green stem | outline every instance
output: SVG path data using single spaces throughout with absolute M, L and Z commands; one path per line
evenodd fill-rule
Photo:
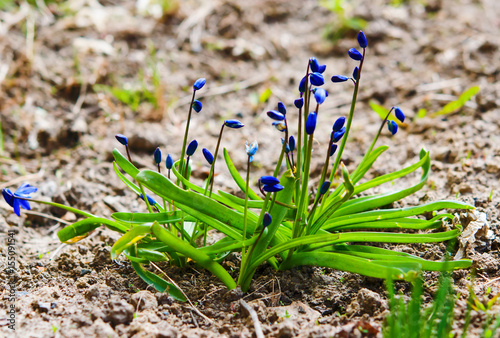
M 18 197 L 16 196 L 15 198 L 37 203 L 44 204 L 60 208 L 61 209 L 65 210 L 87 217 L 96 217 L 96 216 L 90 213 L 71 207 L 61 204 L 53 202 L 34 199 L 28 198 Z
M 181 153 L 181 157 L 180 159 L 181 161 L 179 165 L 179 172 L 183 174 L 184 164 L 184 160 L 186 149 L 188 135 L 191 117 L 193 103 L 195 98 L 196 90 L 194 90 L 193 93 L 189 110 L 188 117 L 186 124 L 186 127 L 183 142 Z M 179 183 L 179 179 L 177 183 L 178 185 Z

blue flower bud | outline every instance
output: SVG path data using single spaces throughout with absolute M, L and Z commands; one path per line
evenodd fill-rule
M 197 79 L 193 85 L 193 88 L 196 92 L 196 90 L 200 90 L 205 84 L 206 83 L 206 79 L 204 78 L 200 78 L 198 79 Z
M 396 122 L 391 120 L 389 121 L 387 121 L 389 131 L 390 131 L 392 135 L 394 135 L 396 134 L 398 130 L 398 126 Z
M 350 50 L 349 48 L 348 54 L 352 59 L 357 61 L 361 61 L 363 57 L 361 53 L 357 50 L 355 48 L 351 48 Z
M 246 142 L 245 147 L 246 152 L 248 156 L 254 156 L 256 152 L 258 149 L 258 145 L 257 141 L 254 141 L 250 144 L 247 143 L 249 142 Z
M 154 160 L 156 164 L 162 163 L 161 162 L 161 160 L 162 156 L 161 151 L 159 147 L 157 147 L 154 152 Z
M 396 107 L 395 110 L 395 114 L 396 118 L 402 122 L 404 122 L 405 118 L 405 116 L 401 109 L 398 107 Z
M 334 75 L 336 76 L 332 76 L 331 81 L 334 83 L 338 83 L 347 81 L 349 78 L 345 76 L 339 75 Z
M 303 77 L 300 82 L 299 85 L 299 92 L 304 93 L 306 90 L 305 84 L 306 82 L 306 77 Z
M 285 147 L 285 153 L 289 154 L 288 153 L 290 152 L 290 148 L 288 142 Z M 281 140 L 282 144 L 286 143 L 285 142 L 285 141 L 282 137 Z
M 267 192 L 277 192 L 283 190 L 284 188 L 283 186 L 279 184 L 274 184 L 276 185 L 265 185 L 263 186 L 263 190 Z
M 285 116 L 281 113 L 277 111 L 273 110 L 271 110 L 267 112 L 267 115 L 272 119 L 279 121 L 281 121 L 285 119 Z
M 282 121 L 276 121 L 271 124 L 279 131 L 284 132 L 286 130 L 286 126 L 284 122 Z
M 309 60 L 310 68 L 312 72 L 318 72 L 319 67 L 319 63 L 317 59 L 315 57 L 311 57 Z
M 173 159 L 171 155 L 169 154 L 168 153 L 166 160 L 166 166 L 168 170 L 172 169 L 173 165 Z
M 317 116 L 316 112 L 311 112 L 308 116 L 306 122 L 306 133 L 309 135 L 313 134 L 315 130 L 317 121 Z
M 298 98 L 300 99 L 296 99 L 294 102 L 294 106 L 295 104 L 296 108 L 300 109 L 302 108 L 304 104 L 304 99 L 302 98 Z
M 263 219 L 263 227 L 265 228 L 271 224 L 272 223 L 272 219 L 271 215 L 267 212 L 265 212 Z
M 325 89 L 321 88 L 316 88 L 314 91 L 314 95 L 315 99 L 318 104 L 322 104 L 325 100 L 328 95 L 328 93 Z
M 346 131 L 346 128 L 344 127 L 342 127 L 339 131 L 333 132 L 333 142 L 335 143 L 339 141 L 344 135 Z
M 208 149 L 204 148 L 203 147 L 202 152 L 205 158 L 210 165 L 212 165 L 214 158 L 210 151 Z
M 330 153 L 329 155 L 330 157 L 334 155 L 336 151 L 338 146 L 336 144 L 332 144 L 331 148 L 330 149 Z
M 192 106 L 194 110 L 198 113 L 202 110 L 202 103 L 198 100 L 194 100 Z
M 279 183 L 280 182 L 276 177 L 272 176 L 262 176 L 259 180 L 262 184 L 269 185 L 274 185 Z
M 311 73 L 310 76 L 310 81 L 312 85 L 317 86 L 322 86 L 324 83 L 324 78 L 322 74 L 320 73 Z
M 323 195 L 329 190 L 331 183 L 330 181 L 325 181 L 320 188 L 320 194 Z
M 359 67 L 356 66 L 353 71 L 353 78 L 356 82 L 358 79 L 359 71 Z
M 318 73 L 324 73 L 324 72 L 326 69 L 326 65 L 319 65 L 318 69 L 317 70 Z
M 286 115 L 286 111 L 287 113 L 285 105 L 281 102 L 278 102 L 278 110 L 281 114 Z
M 357 39 L 360 47 L 364 49 L 367 47 L 367 39 L 365 35 L 362 31 L 360 31 L 357 36 Z
M 230 128 L 237 129 L 241 128 L 245 125 L 244 124 L 237 120 L 225 120 L 224 123 L 224 125 Z
M 152 198 L 152 197 L 147 194 L 146 195 L 146 196 L 150 205 L 154 205 L 158 203 Z M 143 194 L 141 192 L 140 197 L 143 201 L 144 199 Z
M 332 128 L 332 129 L 334 132 L 338 131 L 344 126 L 346 119 L 345 117 L 339 117 L 335 122 Z
M 128 140 L 127 137 L 121 134 L 116 134 L 115 137 L 119 142 L 120 143 L 123 145 L 127 145 L 128 144 Z
M 189 143 L 189 144 L 186 151 L 187 156 L 192 156 L 195 152 L 198 146 L 198 142 L 195 140 L 194 140 Z
M 290 151 L 294 152 L 293 151 L 295 150 L 295 146 L 296 144 L 294 136 L 293 135 L 289 137 L 289 140 L 288 145 L 289 143 Z

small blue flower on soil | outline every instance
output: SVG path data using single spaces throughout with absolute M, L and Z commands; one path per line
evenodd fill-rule
M 267 192 L 277 192 L 283 190 L 284 188 L 283 186 L 279 184 L 274 184 L 276 185 L 265 185 L 263 186 L 263 190 Z
M 306 133 L 309 135 L 313 134 L 315 130 L 317 121 L 317 116 L 316 112 L 311 112 L 308 116 L 306 122 Z
M 156 164 L 162 163 L 161 162 L 162 156 L 161 151 L 159 147 L 157 147 L 154 152 L 154 160 Z
M 356 82 L 358 79 L 359 71 L 359 67 L 356 66 L 353 71 L 353 78 Z
M 7 188 L 2 189 L 2 194 L 6 202 L 13 208 L 16 215 L 20 217 L 20 208 L 27 210 L 31 210 L 31 208 L 28 201 L 19 198 L 31 198 L 30 194 L 31 194 L 37 191 L 37 188 L 32 186 L 28 183 L 23 184 L 13 193 Z
M 389 131 L 390 131 L 392 135 L 394 135 L 396 134 L 398 130 L 398 126 L 396 122 L 391 120 L 392 121 L 387 121 Z
M 173 165 L 173 159 L 171 155 L 169 154 L 168 153 L 166 160 L 166 166 L 168 170 L 172 169 Z
M 271 124 L 279 131 L 284 132 L 286 130 L 286 126 L 284 122 L 282 121 L 276 121 Z
M 272 219 L 271 215 L 267 212 L 265 212 L 263 219 L 263 227 L 265 228 L 271 224 L 272 223 Z
M 296 144 L 294 136 L 293 135 L 289 137 L 289 140 L 288 145 L 289 143 L 290 151 L 294 152 L 293 151 L 295 150 L 295 146 Z
M 152 197 L 147 194 L 146 195 L 146 196 L 150 205 L 154 205 L 158 203 L 152 198 Z M 141 192 L 140 197 L 143 201 L 144 199 L 143 194 Z
M 189 143 L 189 144 L 186 151 L 187 156 L 192 156 L 195 152 L 198 146 L 198 142 L 195 140 L 194 140 Z
M 294 102 L 294 106 L 295 104 L 296 108 L 300 109 L 302 108 L 304 103 L 304 99 L 302 98 L 298 98 L 300 99 L 296 99 Z
M 271 110 L 267 112 L 267 115 L 272 119 L 279 121 L 281 121 L 285 119 L 285 116 L 281 113 L 277 111 L 273 110 Z
M 339 131 L 333 132 L 333 142 L 335 143 L 339 141 L 344 135 L 346 131 L 346 128 L 344 127 L 342 127 Z
M 346 118 L 344 117 L 339 117 L 335 122 L 332 128 L 332 129 L 334 132 L 338 131 L 344 126 Z
M 329 155 L 330 157 L 334 155 L 336 151 L 338 146 L 336 144 L 332 144 L 331 148 L 330 149 L 330 153 Z
M 329 190 L 331 183 L 330 181 L 325 181 L 320 188 L 320 194 L 323 195 Z
M 367 46 L 367 39 L 365 34 L 361 31 L 360 31 L 357 36 L 357 39 L 359 44 L 361 48 L 365 49 Z
M 212 165 L 213 161 L 214 158 L 212 154 L 208 149 L 204 148 L 203 147 L 202 152 L 205 158 L 210 165 Z
M 334 83 L 344 82 L 348 80 L 349 78 L 345 76 L 339 75 L 334 75 L 336 76 L 332 76 L 331 81 Z
M 276 177 L 272 176 L 263 176 L 260 178 L 260 182 L 263 184 L 268 185 L 274 185 L 279 183 L 280 182 Z
M 224 123 L 224 125 L 230 128 L 236 129 L 244 127 L 244 124 L 237 120 L 225 120 Z
M 204 78 L 201 78 L 197 79 L 193 85 L 193 89 L 196 90 L 200 90 L 205 85 L 206 81 L 206 79 Z
M 202 103 L 198 100 L 194 100 L 192 106 L 194 110 L 198 113 L 202 110 Z
M 312 85 L 317 86 L 322 86 L 324 83 L 324 78 L 322 74 L 320 73 L 311 73 L 310 77 L 310 81 Z
M 128 140 L 127 137 L 121 134 L 116 134 L 115 137 L 122 145 L 126 145 L 128 144 Z
M 286 115 L 286 111 L 287 113 L 285 105 L 281 102 L 278 102 L 278 110 L 281 114 Z
M 257 151 L 258 149 L 258 145 L 257 141 L 253 141 L 250 145 L 246 141 L 245 148 L 246 152 L 249 157 L 249 161 L 251 162 L 253 161 L 253 157 Z
M 315 99 L 318 104 L 322 104 L 325 100 L 328 95 L 328 93 L 325 89 L 321 88 L 316 88 L 314 91 L 314 95 Z
M 395 110 L 395 115 L 398 120 L 402 122 L 404 122 L 405 118 L 405 116 L 401 109 L 398 107 L 396 107 Z
M 361 53 L 356 49 L 355 48 L 351 48 L 350 50 L 349 48 L 348 54 L 352 59 L 357 61 L 361 61 L 363 57 Z

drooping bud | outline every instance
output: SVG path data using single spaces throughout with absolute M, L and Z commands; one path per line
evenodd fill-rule
M 192 156 L 195 152 L 198 146 L 198 142 L 195 140 L 194 140 L 189 143 L 189 144 L 186 151 L 187 156 Z
M 309 135 L 313 134 L 315 130 L 317 121 L 317 116 L 316 112 L 311 112 L 308 116 L 306 122 L 306 133 Z
M 359 67 L 356 66 L 353 71 L 353 78 L 356 82 L 358 80 L 359 72 Z
M 362 60 L 363 56 L 357 49 L 353 48 L 351 48 L 350 50 L 349 48 L 348 54 L 353 60 L 360 61 Z
M 389 121 L 387 121 L 389 131 L 390 131 L 392 135 L 394 135 L 396 134 L 398 130 L 398 126 L 396 122 L 391 120 Z
M 405 116 L 401 109 L 399 107 L 395 107 L 395 115 L 398 120 L 402 122 L 404 122 L 405 118 Z
M 121 134 L 116 134 L 115 137 L 118 141 L 119 142 L 123 145 L 127 145 L 128 144 L 128 140 L 127 137 Z
M 295 104 L 296 108 L 300 109 L 302 108 L 304 104 L 304 99 L 302 98 L 298 98 L 300 99 L 296 99 L 294 102 L 294 106 Z
M 212 165 L 214 158 L 212 154 L 208 149 L 204 148 L 203 147 L 202 152 L 205 158 L 210 165 Z
M 334 132 L 338 131 L 344 126 L 346 118 L 344 117 L 339 117 L 335 122 L 332 128 L 332 129 Z
M 279 112 L 274 110 L 271 110 L 267 112 L 267 114 L 270 118 L 275 120 L 280 121 L 284 120 L 285 118 L 284 114 L 283 114 Z
M 293 135 L 289 137 L 289 140 L 288 145 L 289 143 L 290 151 L 294 152 L 293 151 L 295 150 L 295 146 L 296 144 L 294 136 Z
M 193 88 L 196 92 L 196 90 L 200 90 L 205 85 L 206 81 L 206 79 L 204 78 L 200 78 L 198 79 L 197 79 L 193 85 Z
M 267 212 L 265 212 L 263 219 L 263 227 L 265 228 L 271 224 L 272 223 L 272 219 L 271 215 Z
M 267 185 L 267 184 L 263 186 L 263 190 L 267 192 L 277 192 L 282 190 L 285 188 L 281 185 L 279 184 L 271 185 Z
M 330 149 L 330 153 L 329 155 L 330 157 L 334 155 L 336 151 L 338 146 L 336 144 L 332 144 Z
M 338 83 L 347 81 L 349 78 L 345 76 L 339 75 L 334 75 L 336 76 L 332 76 L 331 81 L 334 83 Z
M 230 128 L 237 129 L 244 127 L 244 124 L 237 120 L 225 120 L 224 123 L 224 125 Z
M 278 110 L 281 114 L 286 115 L 286 111 L 287 113 L 285 105 L 281 102 L 278 102 Z
M 315 99 L 318 104 L 322 104 L 325 100 L 328 95 L 328 93 L 325 89 L 321 88 L 316 88 L 314 91 L 314 95 Z
M 322 74 L 320 73 L 311 73 L 310 77 L 310 81 L 312 85 L 317 86 L 322 86 L 324 83 L 324 78 Z
M 192 106 L 194 110 L 198 113 L 202 110 L 202 103 L 198 100 L 194 100 Z
M 279 183 L 280 182 L 276 177 L 272 176 L 262 176 L 259 180 L 262 184 L 269 185 L 274 185 Z
M 331 183 L 330 181 L 327 181 L 323 182 L 323 183 L 320 188 L 320 194 L 323 195 L 329 190 Z
M 347 128 L 343 127 L 338 131 L 336 132 L 332 132 L 333 134 L 333 142 L 335 143 L 339 141 L 344 135 L 346 131 L 346 129 Z
M 357 36 L 357 39 L 360 47 L 364 49 L 367 47 L 367 40 L 366 35 L 362 32 L 364 31 L 360 31 Z

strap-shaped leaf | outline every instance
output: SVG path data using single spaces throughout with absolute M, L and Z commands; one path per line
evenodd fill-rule
M 181 212 L 177 211 L 172 212 L 152 213 L 139 213 L 117 212 L 112 214 L 111 217 L 117 221 L 124 223 L 133 225 L 138 224 L 153 223 L 154 221 L 158 221 L 158 223 L 163 224 L 178 222 L 181 220 Z
M 228 169 L 235 182 L 242 191 L 245 192 L 246 190 L 246 182 L 241 176 L 234 165 L 225 147 L 223 151 L 223 152 L 225 161 Z M 256 200 L 262 200 L 262 198 L 258 195 L 251 189 L 249 189 L 248 193 L 249 199 Z
M 181 253 L 190 258 L 206 269 L 213 273 L 216 276 L 225 284 L 228 289 L 233 289 L 236 287 L 236 283 L 225 269 L 221 265 L 214 261 L 206 254 L 198 250 L 186 242 L 173 235 L 160 226 L 159 224 L 155 222 L 152 227 L 152 231 L 157 238 L 165 243 L 176 251 Z
M 64 228 L 58 231 L 57 235 L 61 242 L 67 242 L 75 238 L 82 236 L 104 224 L 105 225 L 112 230 L 120 232 L 125 233 L 129 228 L 118 223 L 104 218 L 90 217 L 91 218 L 84 219 L 67 226 Z
M 122 182 L 133 191 L 139 195 L 141 194 L 141 192 L 140 188 L 123 175 L 118 168 L 118 164 L 115 162 L 113 162 L 113 167 L 115 172 Z
M 113 155 L 116 162 L 119 167 L 133 178 L 135 179 L 136 175 L 140 172 L 139 171 L 132 163 L 130 163 L 126 157 L 122 155 L 118 149 L 114 148 L 113 151 Z
M 141 225 L 137 225 L 129 231 L 120 237 L 114 244 L 111 249 L 111 258 L 116 259 L 120 254 L 123 250 L 136 243 L 151 233 L 151 226 Z
M 344 226 L 337 227 L 336 231 L 354 230 L 365 229 L 412 229 L 421 230 L 432 229 L 436 229 L 441 227 L 443 223 L 442 218 L 453 218 L 452 214 L 441 214 L 430 220 L 427 220 L 411 218 L 401 218 L 386 220 L 387 221 L 382 220 L 370 222 L 365 222 L 352 224 Z

